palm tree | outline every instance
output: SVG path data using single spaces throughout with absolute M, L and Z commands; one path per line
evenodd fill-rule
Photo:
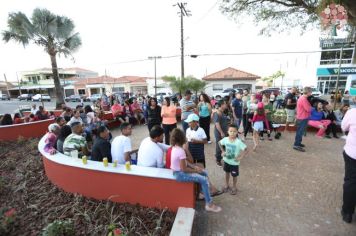
M 56 58 L 57 54 L 62 54 L 66 57 L 69 56 L 81 46 L 81 40 L 79 34 L 74 32 L 75 27 L 72 20 L 64 16 L 55 15 L 48 10 L 36 8 L 33 12 L 31 20 L 22 12 L 9 13 L 8 22 L 8 29 L 2 32 L 3 39 L 6 43 L 12 40 L 22 44 L 25 48 L 30 42 L 43 47 L 50 57 L 54 82 L 57 99 L 56 106 L 58 109 L 63 102 L 64 103 L 63 91 L 62 91 L 58 74 L 58 70 Z

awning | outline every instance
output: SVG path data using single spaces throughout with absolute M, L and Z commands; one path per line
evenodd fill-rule
M 102 84 L 90 84 L 85 86 L 87 87 L 85 88 L 104 88 L 104 85 Z
M 41 89 L 47 89 L 54 88 L 54 85 L 32 85 L 30 86 L 18 86 L 8 89 L 11 90 L 20 90 L 18 89 L 25 90 Z

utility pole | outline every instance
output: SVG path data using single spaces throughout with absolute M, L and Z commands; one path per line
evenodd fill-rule
M 16 71 L 16 76 L 18 84 L 19 92 L 20 95 L 22 95 L 21 88 L 21 84 L 18 77 L 18 73 Z
M 7 78 L 5 72 L 4 74 L 4 78 L 7 91 L 8 96 L 10 99 L 10 94 L 8 86 Z
M 339 83 L 340 73 L 342 61 L 343 48 L 344 46 L 343 44 L 340 50 L 340 55 L 339 64 L 337 77 L 336 86 L 335 95 L 334 99 L 333 110 L 337 109 L 336 108 L 337 99 L 339 91 L 338 92 L 339 88 Z
M 159 56 L 154 56 L 152 57 L 148 57 L 148 59 L 152 60 L 153 58 L 154 62 L 154 83 L 155 97 L 157 97 L 157 83 L 156 68 L 156 59 L 160 59 L 163 57 Z
M 180 10 L 181 11 L 177 13 L 180 14 L 181 26 L 181 79 L 185 78 L 184 77 L 184 36 L 183 17 L 186 16 L 188 17 L 192 15 L 191 14 L 190 11 L 185 8 L 185 5 L 188 3 L 184 3 L 181 2 L 176 4 L 172 5 L 174 6 L 178 6 Z

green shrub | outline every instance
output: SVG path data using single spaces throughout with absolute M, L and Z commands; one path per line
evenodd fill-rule
M 48 225 L 43 230 L 42 236 L 70 236 L 75 235 L 74 224 L 71 219 L 67 220 L 63 220 L 65 221 L 57 220 L 56 220 Z

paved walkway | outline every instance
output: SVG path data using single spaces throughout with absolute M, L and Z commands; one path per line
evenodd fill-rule
M 290 147 L 295 133 L 287 133 L 282 135 L 281 140 L 263 141 L 255 153 L 250 153 L 241 163 L 238 181 L 238 194 L 234 196 L 228 194 L 224 194 L 215 198 L 215 202 L 223 207 L 223 212 L 216 214 L 203 211 L 204 202 L 198 202 L 193 234 L 198 235 L 313 235 L 346 235 L 351 236 L 356 235 L 356 217 L 351 225 L 343 222 L 340 216 L 340 209 L 342 198 L 342 188 L 344 169 L 342 150 L 345 141 L 341 139 L 317 139 L 311 132 L 302 142 L 307 145 L 305 154 L 295 151 Z M 206 145 L 207 168 L 212 182 L 219 187 L 224 187 L 224 174 L 223 169 L 215 165 L 214 157 L 215 143 L 213 138 L 213 144 Z M 134 127 L 132 139 L 134 148 L 138 147 L 141 140 L 149 134 L 146 126 Z M 252 147 L 252 138 L 246 140 L 247 146 Z M 114 137 L 120 132 L 114 130 Z

